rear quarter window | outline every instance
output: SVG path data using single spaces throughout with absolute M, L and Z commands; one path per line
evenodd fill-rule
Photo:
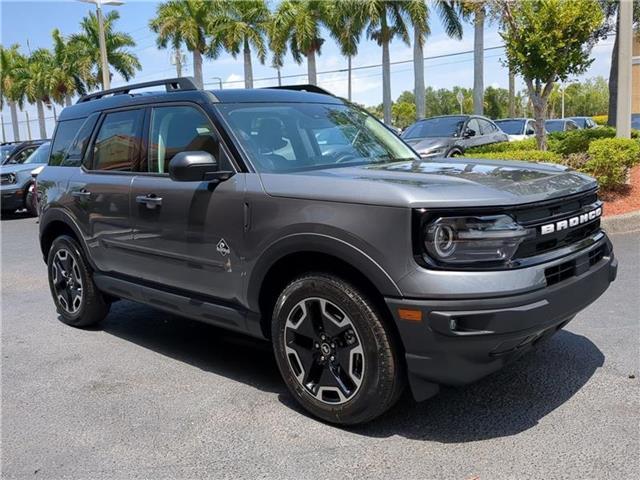
M 49 166 L 61 166 L 65 158 L 68 149 L 85 120 L 84 118 L 59 122 L 55 132 L 51 150 L 51 154 L 49 158 Z

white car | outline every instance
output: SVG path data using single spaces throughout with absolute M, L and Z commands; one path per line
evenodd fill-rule
M 494 121 L 508 137 L 508 141 L 518 141 L 533 137 L 535 134 L 535 120 L 530 118 L 508 118 Z

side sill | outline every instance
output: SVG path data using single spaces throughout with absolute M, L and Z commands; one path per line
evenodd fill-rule
M 141 303 L 182 316 L 216 326 L 243 333 L 259 338 L 264 339 L 261 333 L 248 326 L 256 323 L 253 313 L 247 310 L 239 309 L 209 301 L 190 297 L 185 294 L 180 294 L 141 284 L 100 273 L 94 273 L 93 279 L 99 290 L 117 297 Z

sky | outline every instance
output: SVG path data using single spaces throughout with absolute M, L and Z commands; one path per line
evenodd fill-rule
M 6 46 L 19 43 L 25 55 L 36 48 L 52 46 L 51 31 L 57 27 L 65 36 L 79 31 L 79 21 L 95 6 L 78 1 L 14 1 L 0 0 L 0 42 Z M 425 60 L 425 81 L 427 87 L 450 88 L 456 85 L 470 88 L 473 84 L 473 57 L 471 53 L 446 57 L 452 53 L 467 52 L 473 50 L 473 26 L 465 23 L 463 39 L 459 41 L 447 37 L 434 11 L 430 23 L 431 32 L 424 49 L 425 57 L 441 57 Z M 175 76 L 175 68 L 171 65 L 169 51 L 156 49 L 155 34 L 148 29 L 149 20 L 154 16 L 158 1 L 125 0 L 125 4 L 116 8 L 122 16 L 116 25 L 118 31 L 127 32 L 134 38 L 136 45 L 132 50 L 139 58 L 143 68 L 136 75 L 132 82 L 142 82 Z M 346 72 L 321 74 L 322 71 L 346 69 L 346 61 L 326 31 L 325 42 L 317 60 L 318 82 L 320 86 L 340 96 L 347 96 Z M 241 55 L 236 59 L 224 52 L 216 60 L 204 59 L 203 71 L 205 88 L 214 89 L 219 88 L 217 77 L 223 80 L 223 88 L 243 88 L 243 65 Z M 382 90 L 381 67 L 377 67 L 358 70 L 353 73 L 353 101 L 367 105 L 381 104 Z M 508 88 L 508 73 L 503 64 L 503 49 L 485 51 L 485 86 Z M 581 78 L 600 76 L 608 78 L 613 37 L 596 44 L 592 54 L 594 61 L 590 68 Z M 392 99 L 406 90 L 413 90 L 413 63 L 392 64 L 391 75 Z M 363 37 L 357 57 L 353 61 L 353 67 L 381 64 L 381 48 L 374 42 Z M 278 84 L 276 79 L 258 81 L 259 79 L 276 77 L 276 71 L 269 67 L 269 59 L 264 66 L 253 58 L 254 87 L 264 87 Z M 301 75 L 294 78 L 287 78 L 283 83 L 307 83 L 305 63 L 298 65 L 288 56 L 281 75 Z M 391 46 L 391 62 L 412 60 L 412 48 L 395 39 Z M 503 45 L 496 25 L 489 24 L 485 30 L 485 48 Z M 32 137 L 39 136 L 35 105 L 24 108 L 29 114 Z M 9 110 L 6 106 L 1 110 L 6 139 L 11 141 L 12 135 Z M 52 136 L 54 125 L 52 109 L 46 111 L 48 136 Z M 21 139 L 27 138 L 26 115 L 20 112 Z M 193 75 L 191 56 L 185 49 L 187 63 L 182 75 Z M 124 84 L 122 79 L 116 76 L 112 79 L 112 87 Z M 516 89 L 525 88 L 521 81 L 517 81 Z M 277 0 L 270 0 L 272 8 Z M 56 106 L 58 112 L 62 107 Z

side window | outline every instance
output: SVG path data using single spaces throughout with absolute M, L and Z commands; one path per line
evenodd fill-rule
M 484 135 L 493 133 L 494 131 L 493 125 L 489 122 L 485 120 L 481 119 L 477 119 L 481 129 L 481 133 Z
M 80 119 L 76 119 L 58 122 L 54 137 L 49 160 L 49 165 L 54 166 L 60 166 L 72 141 L 85 120 L 84 117 Z
M 576 124 L 572 122 L 566 122 L 566 130 L 569 131 L 577 129 Z
M 134 165 L 139 159 L 141 140 L 141 133 L 144 114 L 144 110 L 138 109 L 109 113 L 105 117 L 95 140 L 93 154 L 93 170 L 120 171 L 135 171 Z
M 478 136 L 482 134 L 480 127 L 479 121 L 475 118 L 473 118 L 468 121 L 467 126 L 466 125 L 467 130 L 472 130 L 475 132 L 475 136 Z
M 186 106 L 154 107 L 151 114 L 148 155 L 146 165 L 142 170 L 154 173 L 167 173 L 169 163 L 176 154 L 185 151 L 204 151 L 212 154 L 221 162 L 220 169 L 228 169 L 228 166 L 222 165 L 225 156 L 219 155 L 219 141 L 212 125 L 208 117 L 195 107 Z
M 37 146 L 29 146 L 22 150 L 17 154 L 13 158 L 11 163 L 21 164 L 36 150 Z
M 96 113 L 87 118 L 78 131 L 74 139 L 68 149 L 60 165 L 63 166 L 72 166 L 76 167 L 82 165 L 83 156 L 86 148 L 89 142 L 96 122 L 99 116 L 100 115 Z

